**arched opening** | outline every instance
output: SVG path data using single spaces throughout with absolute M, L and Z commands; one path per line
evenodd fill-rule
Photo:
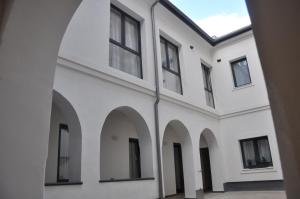
M 184 194 L 185 198 L 196 198 L 195 184 L 193 155 L 192 142 L 189 133 L 187 129 L 179 120 L 174 120 L 169 122 L 165 129 L 164 134 L 162 146 L 163 167 L 164 181 L 164 192 L 165 196 L 177 194 Z
M 201 168 L 202 178 L 202 187 L 204 192 L 219 191 L 223 191 L 223 185 L 222 162 L 218 144 L 216 139 L 212 131 L 208 129 L 204 129 L 201 134 L 199 143 L 200 151 Z
M 130 107 L 120 107 L 110 112 L 105 121 L 101 132 L 100 141 L 100 182 L 141 179 L 153 178 L 153 168 L 152 145 L 150 133 L 147 125 L 145 121 L 139 113 Z
M 46 164 L 46 168 L 45 181 L 46 185 L 55 184 L 80 183 L 81 179 L 81 129 L 80 125 L 79 120 L 75 111 L 69 101 L 56 91 L 53 91 L 53 95 L 51 116 L 50 129 L 48 151 L 48 155 Z
M 6 78 L 1 78 L 1 110 L 4 115 L 2 116 L 0 146 L 2 154 L 1 155 L 1 184 L 0 188 L 1 198 L 10 198 L 39 199 L 44 197 L 45 168 L 46 164 L 47 149 L 49 134 L 51 103 L 54 75 L 58 51 L 63 35 L 70 20 L 75 11 L 81 2 L 81 0 L 70 0 L 66 1 L 54 0 L 48 1 L 28 0 L 24 1 L 10 0 L 1 0 L 2 5 L 0 36 L 0 73 Z M 13 171 L 13 175 L 9 171 Z

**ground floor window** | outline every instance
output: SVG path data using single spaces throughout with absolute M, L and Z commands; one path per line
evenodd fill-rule
M 140 156 L 140 152 L 139 143 L 138 139 L 130 138 L 129 139 L 129 158 L 130 178 L 141 178 L 141 169 Z
M 273 166 L 269 143 L 267 135 L 262 137 L 252 138 L 250 139 L 240 140 L 240 142 L 242 153 L 244 168 L 250 168 L 248 169 L 255 168 L 260 168 Z
M 59 129 L 59 138 L 58 153 L 58 157 L 57 176 L 57 182 L 68 182 L 69 180 L 69 138 L 70 140 L 69 134 L 68 125 L 64 124 L 60 124 Z

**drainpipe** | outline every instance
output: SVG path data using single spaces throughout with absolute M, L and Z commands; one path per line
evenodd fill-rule
M 159 86 L 158 69 L 157 47 L 156 36 L 156 30 L 155 15 L 154 10 L 155 12 L 155 7 L 159 2 L 159 0 L 157 0 L 152 4 L 151 9 L 152 31 L 153 47 L 154 58 L 155 76 L 156 100 L 154 104 L 155 127 L 156 137 L 156 149 L 157 153 L 158 169 L 159 195 L 159 199 L 163 199 L 163 191 L 162 172 L 161 151 L 160 142 L 159 120 L 158 106 L 160 101 L 160 90 Z

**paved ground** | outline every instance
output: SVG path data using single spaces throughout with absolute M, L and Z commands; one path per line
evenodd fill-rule
M 218 193 L 213 193 L 205 194 L 204 199 L 286 199 L 285 192 L 281 191 L 267 191 L 269 192 L 263 191 L 259 191 L 261 192 L 236 192 Z
M 209 193 L 204 195 L 204 199 L 286 199 L 285 192 L 283 191 L 254 191 L 248 192 L 244 191 L 242 192 L 235 192 L 217 193 Z M 169 199 L 182 199 L 184 198 L 183 195 L 179 195 L 177 196 L 176 196 L 168 198 Z

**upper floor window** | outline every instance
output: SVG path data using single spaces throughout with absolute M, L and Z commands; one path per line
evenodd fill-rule
M 168 89 L 178 93 L 182 95 L 182 90 L 181 79 L 179 61 L 178 51 L 178 47 L 173 44 L 162 37 L 160 38 L 161 50 L 161 55 L 163 74 L 163 86 Z
M 109 59 L 109 63 L 111 67 L 116 68 L 124 72 L 131 74 L 140 78 L 142 78 L 141 48 L 140 39 L 140 26 L 139 22 L 119 9 L 112 5 L 111 4 L 110 25 L 110 36 Z
M 238 87 L 246 85 L 251 83 L 251 79 L 249 70 L 248 65 L 247 59 L 246 58 L 242 58 L 235 61 L 231 62 L 231 66 L 234 80 L 234 83 L 235 87 Z
M 269 137 L 265 136 L 264 137 L 260 137 L 242 140 L 240 140 L 240 142 L 242 153 L 244 168 L 260 168 L 273 166 L 271 154 L 269 144 L 268 138 Z
M 203 78 L 204 84 L 204 88 L 206 97 L 206 101 L 207 105 L 213 108 L 215 107 L 213 93 L 211 79 L 211 69 L 205 65 L 203 63 L 202 65 Z

